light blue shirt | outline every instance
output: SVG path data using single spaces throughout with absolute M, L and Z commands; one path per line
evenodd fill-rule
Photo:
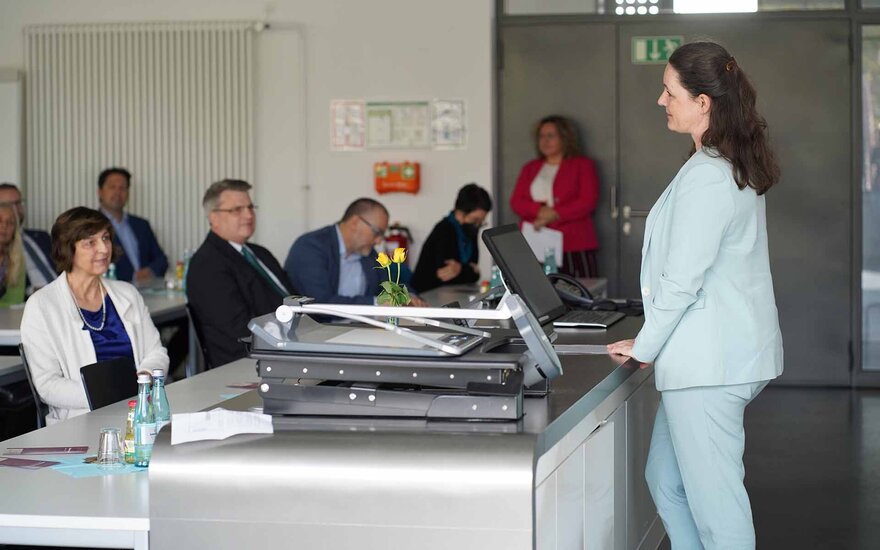
M 366 292 L 366 281 L 361 263 L 363 256 L 357 253 L 353 253 L 347 254 L 346 249 L 342 235 L 338 225 L 335 226 L 338 241 L 340 258 L 340 268 L 337 294 L 341 296 L 351 297 L 364 295 Z
M 136 272 L 141 268 L 139 260 L 139 247 L 137 239 L 129 223 L 127 213 L 123 213 L 123 217 L 121 221 L 117 222 L 114 216 L 101 207 L 102 213 L 109 219 L 122 247 Z

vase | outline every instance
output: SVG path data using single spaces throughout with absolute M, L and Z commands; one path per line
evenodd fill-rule
M 386 323 L 393 326 L 399 326 L 399 318 L 397 317 L 387 317 L 386 319 Z

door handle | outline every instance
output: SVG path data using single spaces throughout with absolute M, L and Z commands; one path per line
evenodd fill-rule
M 649 210 L 637 210 L 633 209 L 628 205 L 624 205 L 621 210 L 622 210 L 623 219 L 627 220 L 633 218 L 646 218 L 649 214 Z

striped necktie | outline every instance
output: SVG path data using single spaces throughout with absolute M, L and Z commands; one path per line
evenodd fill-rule
M 272 277 L 263 267 L 248 247 L 242 246 L 241 253 L 248 262 L 272 287 L 277 293 L 283 297 L 285 297 L 289 295 L 288 291 L 278 284 Z

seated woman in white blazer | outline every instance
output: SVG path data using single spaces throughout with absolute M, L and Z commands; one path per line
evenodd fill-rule
M 744 484 L 743 454 L 745 442 L 743 416 L 745 407 L 769 381 L 783 373 L 783 348 L 769 264 L 764 193 L 779 180 L 779 171 L 765 136 L 766 124 L 755 108 L 755 91 L 734 58 L 719 44 L 701 42 L 684 45 L 673 53 L 664 72 L 662 93 L 657 103 L 665 108 L 668 129 L 692 136 L 694 145 L 691 156 L 652 208 L 646 223 L 640 276 L 646 320 L 636 339 L 609 344 L 609 351 L 654 364 L 657 389 L 661 391 L 661 403 L 656 418 L 645 477 L 674 549 L 754 549 L 755 537 L 751 511 Z
M 88 412 L 88 403 L 80 376 L 80 368 L 86 365 L 119 357 L 131 357 L 140 372 L 160 368 L 167 371 L 169 358 L 140 294 L 130 283 L 101 278 L 113 260 L 113 231 L 110 221 L 99 211 L 83 207 L 77 207 L 60 214 L 52 228 L 52 255 L 60 274 L 53 282 L 34 293 L 26 303 L 21 326 L 21 339 L 36 388 L 41 398 L 50 407 L 46 423 L 52 423 Z

